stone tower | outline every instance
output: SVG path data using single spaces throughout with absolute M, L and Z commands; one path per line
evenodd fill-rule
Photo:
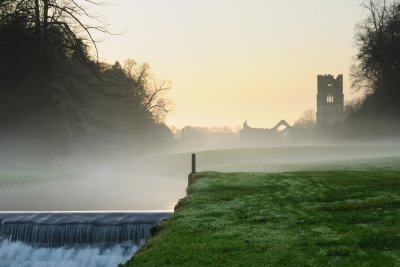
M 328 128 L 334 127 L 342 123 L 344 119 L 344 106 L 343 83 L 343 75 L 338 75 L 336 79 L 331 75 L 318 75 L 317 78 L 317 127 Z

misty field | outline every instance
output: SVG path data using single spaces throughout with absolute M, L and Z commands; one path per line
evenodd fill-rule
M 365 171 L 359 170 L 310 171 L 279 173 L 228 173 L 204 172 L 197 175 L 197 181 L 188 188 L 188 196 L 179 202 L 175 213 L 158 227 L 155 234 L 126 266 L 396 266 L 400 265 L 400 170 L 378 168 Z

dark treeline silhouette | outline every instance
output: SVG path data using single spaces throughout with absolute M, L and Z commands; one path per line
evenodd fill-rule
M 22 154 L 32 151 L 37 155 L 45 157 L 67 154 L 75 140 L 83 140 L 87 134 L 105 136 L 109 139 L 99 138 L 99 143 L 121 143 L 128 140 L 132 149 L 149 141 L 153 144 L 158 140 L 164 141 L 173 139 L 170 131 L 162 122 L 167 110 L 167 102 L 163 97 L 163 93 L 170 88 L 167 82 L 154 83 L 148 64 L 138 64 L 131 59 L 123 66 L 118 62 L 112 65 L 97 61 L 97 47 L 93 35 L 95 31 L 108 33 L 100 19 L 88 13 L 89 5 L 102 6 L 102 2 L 86 1 L 82 5 L 75 1 L 47 0 L 1 0 L 0 5 L 0 130 L 2 141 L 1 153 L 10 156 L 11 152 Z
M 346 121 L 348 126 L 358 136 L 370 138 L 395 136 L 400 129 L 400 107 L 399 103 L 400 95 L 400 1 L 396 0 L 392 1 L 386 0 L 368 0 L 363 3 L 363 7 L 367 12 L 367 18 L 361 23 L 358 26 L 355 38 L 358 49 L 357 60 L 352 69 L 353 83 L 353 88 L 364 91 L 364 99 L 354 102 Z

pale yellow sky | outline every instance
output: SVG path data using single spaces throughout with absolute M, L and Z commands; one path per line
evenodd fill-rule
M 281 119 L 285 119 L 290 123 L 297 119 L 305 109 L 316 108 L 316 75 L 330 73 L 336 75 L 342 73 L 345 79 L 345 99 L 350 100 L 353 96 L 350 89 L 349 70 L 356 52 L 353 39 L 355 24 L 363 18 L 363 12 L 360 6 L 361 0 L 290 0 L 284 1 L 256 0 L 114 0 L 114 4 L 104 12 L 113 31 L 125 30 L 124 34 L 117 36 L 109 36 L 99 46 L 101 59 L 110 62 L 132 58 L 140 62 L 149 62 L 157 79 L 171 80 L 173 85 L 167 97 L 172 101 L 172 109 L 167 119 L 167 124 L 182 127 L 186 125 L 207 126 L 240 126 L 246 120 L 253 127 L 271 127 Z

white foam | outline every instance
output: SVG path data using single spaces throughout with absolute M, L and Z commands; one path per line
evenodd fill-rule
M 102 249 L 97 246 L 86 246 L 64 247 L 51 248 L 43 247 L 36 247 L 20 242 L 12 242 L 8 240 L 0 239 L 0 267 L 116 267 L 119 263 L 127 261 L 137 251 L 138 247 L 137 245 L 126 247 L 119 245 L 119 244 Z

